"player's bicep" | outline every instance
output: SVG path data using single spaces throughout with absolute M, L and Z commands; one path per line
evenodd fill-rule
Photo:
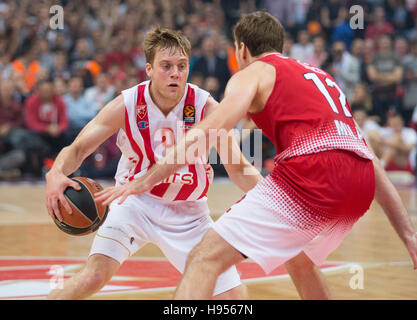
M 207 118 L 212 118 L 211 120 L 214 126 L 226 129 L 228 131 L 234 128 L 237 123 L 246 115 L 255 97 L 257 90 L 257 81 L 253 76 L 251 77 L 250 71 L 245 69 L 237 73 L 230 79 L 226 88 L 224 98 L 217 107 L 216 110 Z

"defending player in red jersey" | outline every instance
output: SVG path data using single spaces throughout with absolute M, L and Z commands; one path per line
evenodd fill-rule
M 143 177 L 115 190 L 100 192 L 101 199 L 120 197 L 120 203 L 130 194 L 143 193 L 182 165 L 167 165 L 165 160 L 182 153 L 193 145 L 195 137 L 199 135 L 203 140 L 211 128 L 231 130 L 247 112 L 274 144 L 277 152 L 274 171 L 259 183 L 215 223 L 188 257 L 186 271 L 174 296 L 179 299 L 198 298 L 208 298 L 212 292 L 218 275 L 225 269 L 248 256 L 258 263 L 267 273 L 296 256 L 302 256 L 305 262 L 301 265 L 320 265 L 331 252 L 338 246 L 357 220 L 368 210 L 374 196 L 388 215 L 390 221 L 408 249 L 415 268 L 417 267 L 417 238 L 407 213 L 396 191 L 373 154 L 367 147 L 355 125 L 346 97 L 330 75 L 319 69 L 281 55 L 283 39 L 283 28 L 277 20 L 266 12 L 256 12 L 245 16 L 239 21 L 234 30 L 236 52 L 240 70 L 228 83 L 224 99 L 213 113 L 198 125 L 163 159 L 155 164 Z M 316 297 L 319 293 L 313 282 L 323 276 L 317 271 L 313 277 L 306 275 L 301 267 L 295 284 L 301 296 Z

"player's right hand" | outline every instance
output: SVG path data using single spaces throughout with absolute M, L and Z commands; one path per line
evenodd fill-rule
M 46 205 L 48 213 L 54 221 L 55 217 L 60 221 L 64 221 L 59 209 L 58 202 L 59 201 L 70 215 L 72 212 L 71 208 L 66 199 L 64 195 L 64 192 L 67 187 L 71 187 L 77 190 L 81 189 L 80 185 L 76 182 L 70 179 L 61 173 L 55 172 L 52 170 L 46 174 Z

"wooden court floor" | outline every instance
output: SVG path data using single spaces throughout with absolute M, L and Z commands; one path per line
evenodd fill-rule
M 68 236 L 57 229 L 45 211 L 45 187 L 43 183 L 37 184 L 0 184 L 0 262 L 0 299 L 8 298 L 1 293 L 16 287 L 19 295 L 10 294 L 12 298 L 42 299 L 45 295 L 37 291 L 38 286 L 49 279 L 38 280 L 34 272 L 38 268 L 48 268 L 55 258 L 81 260 L 74 263 L 71 273 L 78 271 L 87 256 L 94 236 L 76 237 Z M 341 245 L 328 257 L 326 264 L 331 267 L 323 269 L 332 290 L 335 299 L 408 299 L 417 300 L 417 270 L 413 271 L 411 261 L 405 248 L 391 226 L 378 204 L 374 202 L 368 212 L 359 221 Z M 272 276 L 265 275 L 249 261 L 241 267 L 248 269 L 247 279 L 242 281 L 248 286 L 250 299 L 300 299 L 290 279 L 283 268 Z M 160 250 L 152 244 L 148 244 L 132 257 L 132 274 L 125 278 L 121 275 L 116 280 L 131 278 L 136 280 L 145 278 L 154 280 L 165 275 L 164 268 L 170 268 Z M 175 285 L 172 281 L 163 285 L 156 285 L 145 290 L 111 290 L 106 293 L 94 295 L 91 299 L 171 299 Z M 234 185 L 227 181 L 217 181 L 211 187 L 209 193 L 209 204 L 213 218 L 217 219 L 229 206 L 240 198 L 242 194 Z M 411 187 L 399 187 L 399 192 L 416 228 L 417 228 L 417 190 Z M 162 265 L 160 275 L 149 276 L 141 273 L 140 268 L 134 267 L 143 265 L 147 271 L 146 263 L 158 263 Z M 36 260 L 37 266 L 27 267 Z

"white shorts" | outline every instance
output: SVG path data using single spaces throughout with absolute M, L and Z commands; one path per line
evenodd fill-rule
M 256 187 L 248 192 L 240 201 L 236 203 L 214 223 L 213 229 L 232 246 L 244 255 L 250 258 L 261 266 L 266 273 L 270 273 L 277 267 L 304 251 L 316 265 L 321 265 L 329 254 L 337 248 L 359 217 L 346 217 L 337 219 L 319 215 L 304 204 L 296 201 L 281 187 L 273 182 L 272 178 L 268 177 L 258 183 Z
M 116 260 L 121 264 L 128 258 L 149 242 L 158 246 L 177 270 L 183 273 L 187 256 L 193 247 L 199 243 L 203 236 L 214 223 L 209 215 L 207 204 L 203 203 L 197 204 L 201 209 L 194 220 L 181 224 L 171 224 L 163 223 L 163 216 L 169 217 L 174 214 L 183 214 L 191 210 L 193 214 L 196 210 L 196 204 L 178 203 L 167 205 L 144 195 L 129 196 L 122 205 L 118 205 L 116 200 L 111 203 L 109 212 L 106 220 L 97 232 L 90 252 L 90 256 L 94 254 L 103 254 Z M 217 295 L 240 285 L 241 281 L 235 266 L 233 266 L 219 276 L 213 295 Z M 158 217 L 156 222 L 151 216 Z

